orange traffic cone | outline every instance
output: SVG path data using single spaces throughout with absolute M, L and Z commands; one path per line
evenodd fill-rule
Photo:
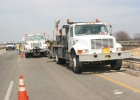
M 28 97 L 25 89 L 25 85 L 23 80 L 23 76 L 20 76 L 19 83 L 19 87 L 18 96 L 18 100 L 28 100 Z
M 20 58 L 24 57 L 23 56 L 23 53 L 21 51 L 20 53 Z

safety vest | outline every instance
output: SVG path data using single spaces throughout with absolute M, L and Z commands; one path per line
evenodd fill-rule
M 19 49 L 19 44 L 16 44 L 16 49 Z
M 50 43 L 47 43 L 47 46 L 50 47 Z

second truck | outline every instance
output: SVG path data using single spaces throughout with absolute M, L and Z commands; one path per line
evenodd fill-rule
M 70 22 L 69 18 L 67 21 L 67 25 L 63 25 L 61 29 L 59 31 L 58 26 L 60 21 L 56 22 L 55 21 L 56 35 L 56 44 L 52 46 L 52 56 L 54 56 L 56 60 L 56 63 L 60 64 L 68 62 L 70 67 L 73 67 L 73 72 L 78 74 L 82 72 L 82 67 L 87 66 L 91 66 L 95 64 L 99 64 L 110 65 L 113 70 L 120 70 L 120 69 L 122 66 L 122 59 L 131 57 L 130 53 L 122 51 L 122 46 L 116 42 L 116 41 L 115 37 L 111 36 L 112 32 L 107 29 L 107 25 L 97 19 L 96 20 L 95 22 Z M 112 28 L 110 24 L 110 30 Z
M 24 50 L 25 52 L 25 57 L 28 58 L 29 56 L 36 55 L 46 56 L 48 49 L 47 44 L 44 42 L 46 42 L 45 33 L 40 33 L 42 34 L 30 34 L 32 35 L 25 34 L 26 37 L 24 49 L 26 50 Z

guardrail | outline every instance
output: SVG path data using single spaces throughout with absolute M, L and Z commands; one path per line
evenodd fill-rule
M 123 59 L 123 61 L 128 62 L 129 62 L 129 68 L 132 69 L 133 69 L 133 63 L 137 63 L 140 64 L 140 57 L 133 57 L 129 58 Z
M 0 49 L 5 49 L 5 45 L 1 44 L 0 45 Z
M 137 40 L 133 41 L 116 41 L 122 45 L 140 45 L 140 40 L 135 41 Z
M 0 49 L 5 49 L 5 47 L 0 47 Z
M 136 41 L 132 40 L 134 41 L 130 40 L 132 41 L 116 41 L 121 44 L 125 50 L 131 50 L 129 49 L 139 48 L 140 46 L 140 40 L 134 40 Z

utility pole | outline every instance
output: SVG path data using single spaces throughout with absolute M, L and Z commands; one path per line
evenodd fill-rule
M 54 30 L 53 32 L 53 42 L 54 40 Z
M 49 35 L 47 35 L 48 37 L 48 41 L 49 39 Z

